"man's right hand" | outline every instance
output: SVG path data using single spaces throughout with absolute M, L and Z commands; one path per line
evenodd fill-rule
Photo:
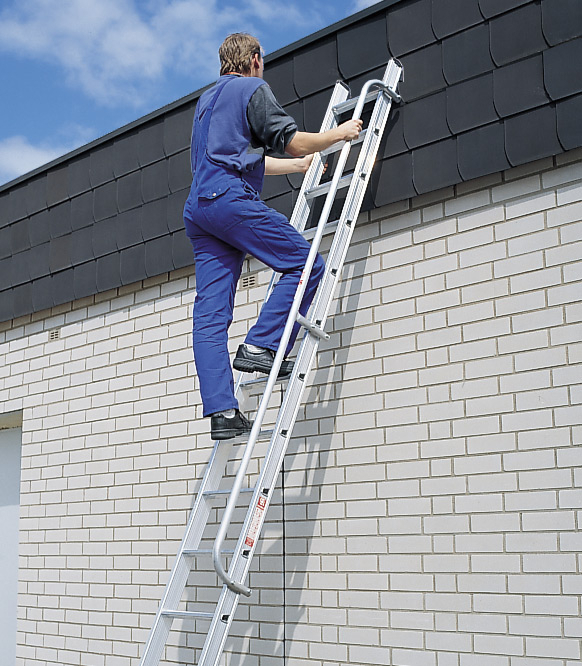
M 356 120 L 352 119 L 347 121 L 343 123 L 337 127 L 338 135 L 338 140 L 351 141 L 357 139 L 362 129 L 363 124 L 361 119 Z

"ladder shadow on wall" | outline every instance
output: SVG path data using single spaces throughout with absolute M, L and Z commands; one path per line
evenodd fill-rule
M 309 608 L 317 605 L 317 600 L 303 600 L 301 596 L 314 594 L 314 586 L 309 582 L 311 557 L 339 557 L 344 552 L 324 552 L 316 542 L 321 538 L 339 536 L 334 534 L 327 535 L 324 525 L 326 518 L 332 520 L 338 506 L 335 487 L 342 482 L 336 478 L 338 462 L 333 460 L 336 451 L 343 449 L 344 439 L 336 418 L 341 414 L 342 400 L 341 387 L 353 334 L 353 327 L 357 320 L 362 288 L 364 283 L 370 243 L 357 243 L 357 229 L 352 247 L 348 252 L 342 280 L 339 284 L 326 327 L 331 336 L 329 341 L 321 344 L 315 368 L 284 460 L 281 483 L 283 500 L 284 530 L 283 557 L 284 576 L 283 585 L 283 630 L 281 634 L 286 655 L 281 658 L 281 666 L 285 665 L 289 656 L 301 658 L 296 649 L 295 641 L 310 641 L 308 635 L 319 623 L 308 616 Z M 229 666 L 248 666 L 255 663 L 246 657 L 241 660 L 229 662 Z M 272 549 L 263 551 L 263 557 L 280 552 L 276 543 Z M 326 570 L 320 560 L 319 567 L 312 570 L 315 574 Z M 358 260 L 364 245 L 368 247 L 364 259 Z M 370 413 L 370 428 L 374 427 L 374 414 Z M 322 609 L 326 600 L 319 600 Z M 303 539 L 306 545 L 301 553 Z M 325 595 L 323 588 L 319 593 Z

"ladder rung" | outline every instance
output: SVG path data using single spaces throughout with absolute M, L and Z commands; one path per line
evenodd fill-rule
M 186 549 L 181 552 L 185 555 L 193 556 L 200 555 L 210 555 L 213 553 L 213 549 Z M 234 549 L 221 549 L 221 554 L 227 555 L 234 554 Z
M 333 153 L 337 152 L 341 150 L 345 144 L 344 140 L 336 143 L 324 150 L 319 152 L 321 156 L 326 156 Z M 367 132 L 367 129 L 361 131 L 357 139 L 356 139 L 351 142 L 352 146 L 358 145 L 358 144 L 363 142 Z
M 358 97 L 349 99 L 341 103 L 334 106 L 333 110 L 336 117 L 344 113 L 353 109 L 357 106 L 358 102 Z M 380 90 L 376 89 L 366 95 L 364 103 L 366 104 L 372 101 L 377 99 L 379 94 Z M 400 97 L 395 93 L 386 91 L 386 93 L 392 98 L 397 100 Z
M 217 496 L 227 496 L 231 494 L 231 489 L 219 489 L 215 490 L 204 491 L 203 495 L 210 497 Z M 255 488 L 243 488 L 239 491 L 242 493 L 254 492 Z
M 331 187 L 332 181 L 329 181 L 313 188 L 309 190 L 305 193 L 305 198 L 309 200 L 310 199 L 323 195 L 330 191 Z M 349 174 L 339 179 L 337 187 L 338 190 L 349 186 L 351 182 L 353 174 Z
M 248 440 L 249 433 L 245 433 L 239 436 L 226 440 L 221 440 L 223 441 L 232 444 L 246 443 Z M 257 438 L 258 441 L 270 440 L 272 433 L 272 429 L 265 429 L 261 430 Z M 265 378 L 268 379 L 268 375 L 265 375 Z
M 168 617 L 176 618 L 193 619 L 212 619 L 214 614 L 210 612 L 194 611 L 186 611 L 162 610 L 161 615 Z

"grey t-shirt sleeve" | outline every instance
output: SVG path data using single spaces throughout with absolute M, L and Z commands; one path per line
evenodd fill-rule
M 270 87 L 265 83 L 257 88 L 251 98 L 247 107 L 247 117 L 252 131 L 258 141 L 267 148 L 283 155 L 286 147 L 298 129 L 295 120 L 287 114 L 277 101 Z

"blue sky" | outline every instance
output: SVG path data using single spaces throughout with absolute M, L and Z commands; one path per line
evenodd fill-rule
M 0 84 L 3 100 L 0 106 L 0 185 L 192 92 L 216 79 L 218 72 L 217 49 L 223 38 L 231 32 L 248 31 L 259 38 L 268 54 L 373 4 L 374 0 L 247 0 L 243 2 L 210 0 L 0 0 Z

